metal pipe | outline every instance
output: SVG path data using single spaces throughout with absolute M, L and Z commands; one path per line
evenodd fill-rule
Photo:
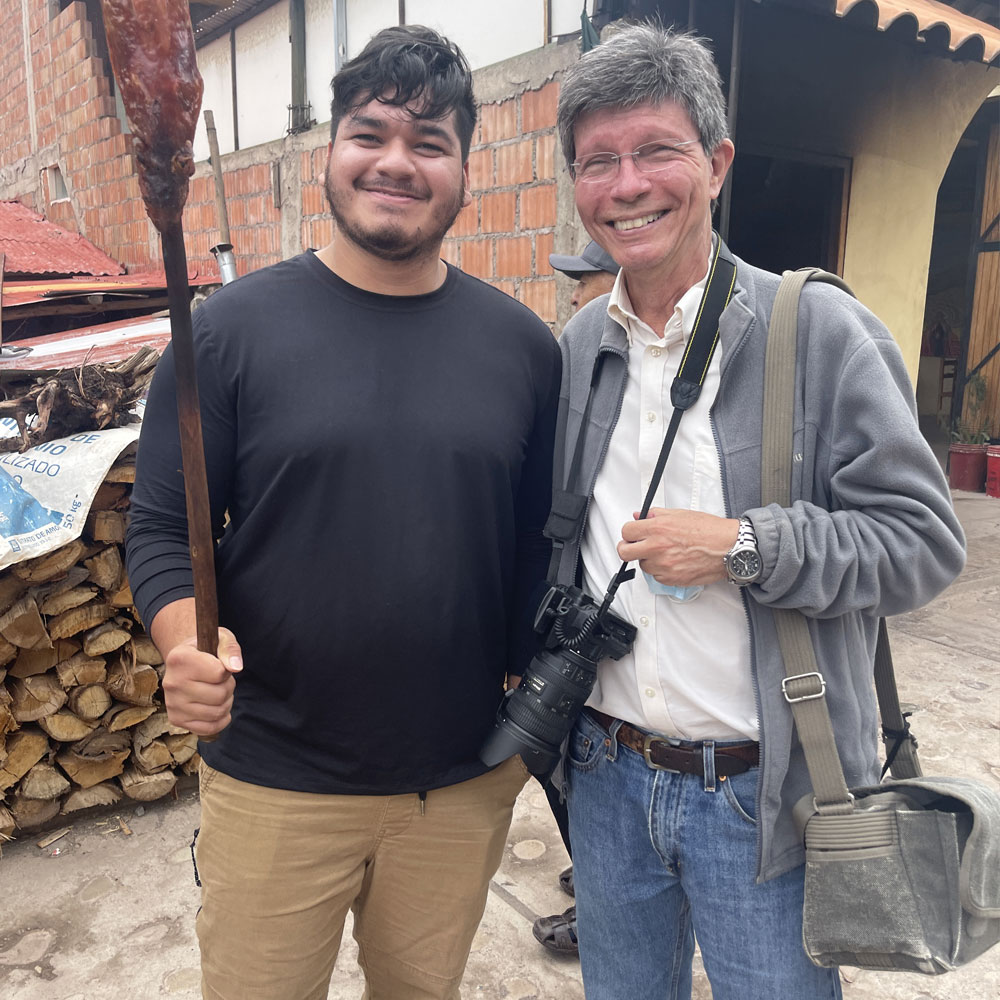
M 334 73 L 338 72 L 346 59 L 347 53 L 347 33 L 346 0 L 333 0 L 334 57 Z
M 232 244 L 221 243 L 210 248 L 210 252 L 215 256 L 219 270 L 222 284 L 225 285 L 238 278 Z
M 204 117 L 210 153 L 210 159 L 213 169 L 217 215 L 221 244 L 231 244 L 231 240 L 227 208 L 225 197 L 223 174 L 213 111 L 205 109 Z

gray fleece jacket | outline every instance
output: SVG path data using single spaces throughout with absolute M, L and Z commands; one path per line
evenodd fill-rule
M 800 301 L 791 507 L 761 506 L 760 479 L 764 361 L 768 320 L 780 278 L 737 260 L 736 287 L 720 322 L 721 382 L 711 415 L 721 465 L 723 493 L 728 516 L 746 515 L 753 521 L 764 566 L 760 580 L 743 590 L 750 634 L 762 757 L 757 799 L 759 882 L 772 878 L 804 862 L 803 849 L 791 815 L 795 803 L 812 790 L 790 710 L 781 693 L 783 669 L 771 608 L 797 608 L 807 616 L 848 786 L 876 783 L 879 775 L 876 701 L 872 673 L 878 618 L 908 611 L 928 602 L 952 581 L 964 566 L 964 540 L 941 469 L 918 428 L 912 389 L 897 344 L 875 316 L 849 295 L 827 284 L 808 282 Z M 563 371 L 554 478 L 556 491 L 563 489 L 579 434 L 597 352 L 604 354 L 585 437 L 578 491 L 590 497 L 619 414 L 626 383 L 627 341 L 625 330 L 607 316 L 607 294 L 586 305 L 569 323 L 561 337 Z M 559 583 L 574 584 L 589 500 L 563 542 L 556 541 L 554 563 Z

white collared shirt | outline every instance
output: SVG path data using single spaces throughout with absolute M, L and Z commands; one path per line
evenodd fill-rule
M 637 577 L 621 586 L 611 608 L 638 628 L 632 651 L 618 661 L 606 659 L 599 664 L 597 682 L 588 704 L 607 714 L 653 732 L 689 740 L 758 738 L 757 710 L 752 683 L 749 623 L 739 590 L 725 579 L 707 586 L 693 601 L 681 604 L 651 593 L 645 577 L 636 565 Z M 621 271 L 611 293 L 607 314 L 626 329 L 629 341 L 628 378 L 622 408 L 597 480 L 581 549 L 585 590 L 599 602 L 621 564 L 616 551 L 623 525 L 641 508 L 673 409 L 669 391 L 692 330 L 707 279 L 706 275 L 682 296 L 660 337 L 634 313 Z M 709 415 L 719 387 L 721 351 L 716 349 L 698 401 L 681 420 L 653 506 L 696 510 L 726 517 L 718 452 Z

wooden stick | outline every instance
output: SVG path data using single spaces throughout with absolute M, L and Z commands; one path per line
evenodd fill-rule
M 218 634 L 218 606 L 214 566 L 214 548 L 193 344 L 186 255 L 180 221 L 164 227 L 161 237 L 167 288 L 176 379 L 177 406 L 187 511 L 189 543 L 195 594 L 198 649 L 216 655 Z

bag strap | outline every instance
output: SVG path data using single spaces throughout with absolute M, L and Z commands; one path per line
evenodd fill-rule
M 790 505 L 799 298 L 805 283 L 813 279 L 830 283 L 853 295 L 850 288 L 837 276 L 813 267 L 784 273 L 774 304 L 769 325 L 765 365 L 761 476 L 762 504 L 775 503 L 785 508 Z M 785 672 L 781 690 L 791 709 L 813 787 L 817 812 L 829 814 L 846 813 L 853 810 L 853 798 L 848 790 L 836 745 L 825 694 L 826 683 L 819 669 L 805 617 L 798 610 L 774 609 L 774 616 Z M 920 775 L 914 743 L 899 705 L 884 619 L 880 623 L 875 668 L 877 694 L 882 715 L 884 737 L 895 739 L 889 761 L 895 777 Z

